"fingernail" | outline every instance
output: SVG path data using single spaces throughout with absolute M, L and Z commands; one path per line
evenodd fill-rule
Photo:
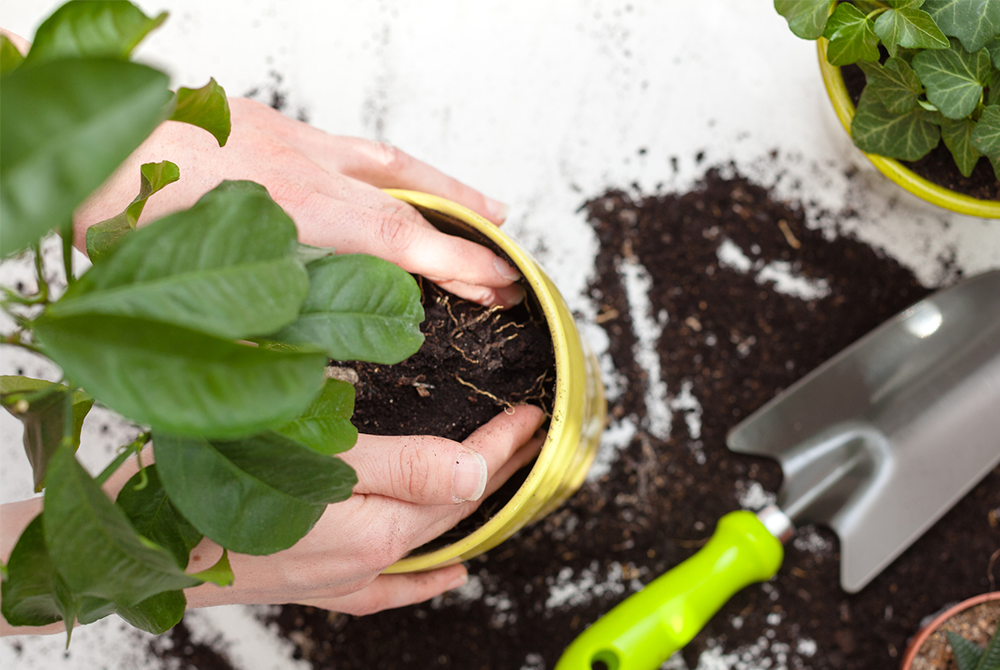
M 465 450 L 458 455 L 455 464 L 453 478 L 453 498 L 456 503 L 460 503 L 478 500 L 484 493 L 487 482 L 487 465 L 485 459 L 479 454 L 470 450 Z
M 516 281 L 521 278 L 521 274 L 500 258 L 496 256 L 494 263 L 495 268 L 498 274 L 505 279 L 511 281 Z
M 468 583 L 468 573 L 463 573 L 462 575 L 451 582 L 449 584 L 446 588 L 446 590 L 451 590 L 459 588 L 463 586 Z
M 509 212 L 509 206 L 498 201 L 486 197 L 485 202 L 488 211 L 492 217 L 501 223 L 505 221 Z

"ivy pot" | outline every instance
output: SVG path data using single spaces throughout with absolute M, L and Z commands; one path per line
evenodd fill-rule
M 949 630 L 982 648 L 997 628 L 997 622 L 1000 617 L 1000 592 L 992 592 L 971 598 L 945 610 L 917 633 L 908 647 L 901 665 L 901 670 L 948 670 L 959 667 L 947 635 Z
M 986 218 L 1000 218 L 1000 202 L 975 198 L 944 187 L 934 183 L 910 170 L 898 160 L 866 152 L 862 152 L 880 172 L 901 187 L 917 197 L 940 207 L 965 215 Z M 821 36 L 817 41 L 819 64 L 824 83 L 834 109 L 841 123 L 850 136 L 851 123 L 855 113 L 855 106 L 848 91 L 840 68 L 830 64 L 827 58 L 827 49 L 830 41 Z
M 495 547 L 526 525 L 539 520 L 554 510 L 580 487 L 594 458 L 606 419 L 606 403 L 597 361 L 586 345 L 562 296 L 534 258 L 494 225 L 468 209 L 440 197 L 411 191 L 389 190 L 390 194 L 414 206 L 433 225 L 444 232 L 465 238 L 490 247 L 507 257 L 521 274 L 528 297 L 540 307 L 551 336 L 555 355 L 555 387 L 551 418 L 540 454 L 523 482 L 511 498 L 485 523 L 462 538 L 446 546 L 406 557 L 387 569 L 388 573 L 424 571 L 465 561 Z

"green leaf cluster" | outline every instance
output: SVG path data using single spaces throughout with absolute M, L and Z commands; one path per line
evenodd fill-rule
M 44 511 L 24 530 L 4 570 L 2 613 L 11 625 L 39 626 L 57 621 L 89 623 L 114 612 L 139 628 L 159 634 L 179 622 L 186 604 L 183 590 L 208 581 L 224 586 L 233 580 L 227 551 L 264 555 L 288 548 L 308 533 L 328 505 L 348 498 L 356 481 L 354 471 L 336 455 L 354 445 L 353 386 L 325 377 L 328 358 L 395 364 L 422 346 L 420 292 L 414 279 L 396 266 L 368 256 L 343 255 L 297 243 L 296 226 L 260 184 L 224 181 L 189 209 L 138 227 L 146 201 L 183 176 L 178 166 L 168 160 L 141 166 L 137 196 L 122 213 L 90 228 L 85 241 L 94 266 L 68 286 L 61 298 L 51 300 L 44 276 L 37 267 L 38 292 L 28 295 L 4 288 L 3 308 L 17 325 L 3 344 L 25 347 L 54 361 L 64 373 L 59 383 L 16 376 L 0 378 L 0 403 L 24 424 L 24 444 L 38 490 L 44 490 Z M 55 229 L 68 243 L 72 213 L 165 118 L 204 127 L 224 146 L 231 128 L 226 92 L 213 80 L 203 88 L 170 92 L 166 74 L 128 60 L 134 46 L 166 17 L 149 18 L 129 2 L 83 0 L 63 5 L 39 27 L 31 50 L 24 58 L 7 42 L 0 44 L 0 143 L 0 214 L 3 255 L 37 250 L 40 238 Z M 95 402 L 145 428 L 96 479 L 75 460 L 83 422 Z M 144 465 L 112 502 L 100 483 L 152 440 L 156 463 Z M 217 566 L 190 575 L 188 555 L 206 537 L 225 550 Z
M 986 647 L 982 648 L 952 631 L 947 631 L 946 634 L 953 651 L 959 670 L 1000 670 L 1000 622 L 998 625 Z
M 776 11 L 787 19 L 791 32 L 805 39 L 827 38 L 827 60 L 836 67 L 856 63 L 864 70 L 867 81 L 850 128 L 855 145 L 869 153 L 910 161 L 918 160 L 944 141 L 962 175 L 969 176 L 982 156 L 988 158 L 1000 180 L 1000 0 L 773 0 Z

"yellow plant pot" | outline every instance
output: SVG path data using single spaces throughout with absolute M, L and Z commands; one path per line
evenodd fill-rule
M 899 161 L 874 154 L 864 153 L 879 171 L 907 191 L 933 204 L 958 213 L 985 218 L 1000 218 L 1000 202 L 973 198 L 932 183 L 903 166 Z M 830 65 L 826 57 L 828 41 L 822 37 L 817 40 L 820 67 L 825 86 L 837 116 L 849 135 L 855 108 L 846 87 L 839 67 Z
M 542 310 L 550 330 L 555 352 L 556 379 L 555 398 L 547 436 L 537 459 L 526 479 L 510 501 L 483 525 L 459 541 L 428 553 L 409 556 L 389 567 L 387 573 L 424 571 L 465 561 L 498 545 L 526 525 L 539 520 L 554 510 L 580 487 L 593 460 L 606 422 L 606 403 L 597 361 L 580 336 L 572 316 L 561 295 L 533 257 L 514 242 L 496 226 L 470 210 L 440 197 L 411 191 L 387 190 L 389 194 L 416 207 L 427 220 L 441 231 L 478 242 L 489 242 L 498 247 L 513 261 Z

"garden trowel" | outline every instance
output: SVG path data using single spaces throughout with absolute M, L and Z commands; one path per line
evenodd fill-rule
M 737 511 L 722 517 L 712 538 L 699 552 L 618 605 L 575 640 L 561 658 L 555 670 L 655 670 L 675 651 L 685 645 L 735 592 L 752 583 L 769 579 L 778 571 L 783 557 L 782 543 L 793 537 L 796 525 L 823 524 L 832 528 L 840 538 L 841 584 L 845 592 L 858 592 L 1000 462 L 1000 271 L 993 270 L 936 293 L 892 318 L 795 384 L 730 431 L 726 442 L 733 451 L 776 458 L 785 476 L 775 504 L 757 512 Z

